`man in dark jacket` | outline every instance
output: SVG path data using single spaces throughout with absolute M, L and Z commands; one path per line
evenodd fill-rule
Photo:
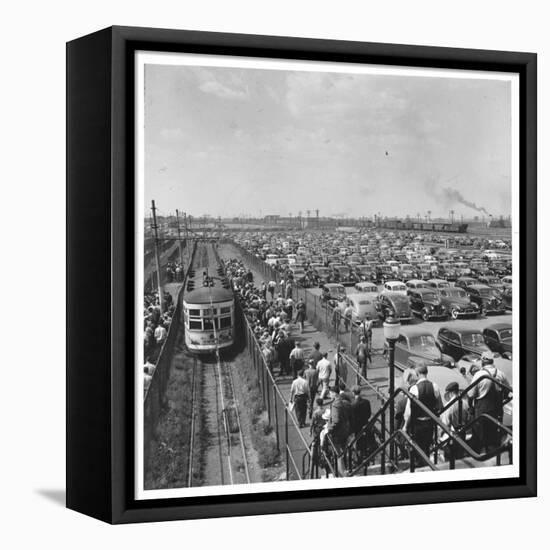
M 362 430 L 367 424 L 372 414 L 370 401 L 361 395 L 361 388 L 358 386 L 353 386 L 354 401 L 351 404 L 351 428 L 354 438 L 358 436 Z M 369 434 L 364 433 L 357 442 L 356 447 L 360 458 L 365 456 L 367 451 L 369 439 Z
M 338 458 L 338 468 L 341 476 L 346 471 L 343 453 L 345 449 L 346 444 L 351 433 L 351 404 L 346 393 L 339 393 L 338 387 L 331 387 L 330 391 L 331 397 L 334 396 L 334 400 L 332 403 L 330 420 L 328 426 L 328 433 L 334 445 Z
M 427 378 L 428 372 L 428 367 L 424 365 L 420 365 L 416 369 L 418 377 L 417 383 L 410 388 L 410 393 L 419 401 L 409 399 L 406 406 L 404 417 L 407 430 L 424 453 L 428 455 L 434 438 L 434 424 L 431 418 L 424 408 L 418 405 L 418 401 L 428 410 L 434 414 L 442 408 L 442 403 L 441 394 L 438 386 Z

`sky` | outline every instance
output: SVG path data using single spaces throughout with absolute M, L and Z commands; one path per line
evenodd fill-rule
M 145 207 L 154 199 L 161 215 L 177 210 L 196 216 L 287 215 L 319 209 L 321 216 L 371 216 L 378 212 L 386 216 L 425 215 L 429 209 L 432 217 L 447 216 L 452 208 L 457 216 L 509 215 L 511 206 L 511 91 L 509 82 L 490 80 L 216 67 L 177 66 L 149 64 L 145 66 Z

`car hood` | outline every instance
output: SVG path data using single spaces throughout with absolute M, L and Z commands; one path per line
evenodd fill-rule
M 434 348 L 433 351 L 425 348 L 413 348 L 408 349 L 412 357 L 424 359 L 423 363 L 431 362 L 431 363 L 447 367 L 449 367 L 455 363 L 452 357 L 446 354 L 441 353 L 438 348 Z
M 441 297 L 441 303 L 451 306 L 468 307 L 472 304 L 469 298 L 451 297 Z

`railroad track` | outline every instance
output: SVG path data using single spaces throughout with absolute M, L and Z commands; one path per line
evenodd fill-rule
M 195 357 L 192 380 L 192 410 L 188 454 L 187 487 L 195 486 L 194 471 L 195 467 L 203 467 L 201 485 L 225 485 L 242 484 L 251 482 L 246 445 L 242 427 L 239 406 L 236 396 L 231 363 L 217 359 L 212 363 Z M 199 418 L 201 420 L 199 433 Z

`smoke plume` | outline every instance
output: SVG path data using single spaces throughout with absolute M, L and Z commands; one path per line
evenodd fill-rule
M 441 182 L 439 182 L 434 178 L 429 178 L 426 183 L 426 189 L 433 198 L 446 209 L 447 209 L 457 204 L 461 204 L 474 210 L 483 213 L 488 216 L 491 214 L 483 207 L 478 205 L 474 202 L 467 200 L 460 191 L 451 187 L 444 187 Z

